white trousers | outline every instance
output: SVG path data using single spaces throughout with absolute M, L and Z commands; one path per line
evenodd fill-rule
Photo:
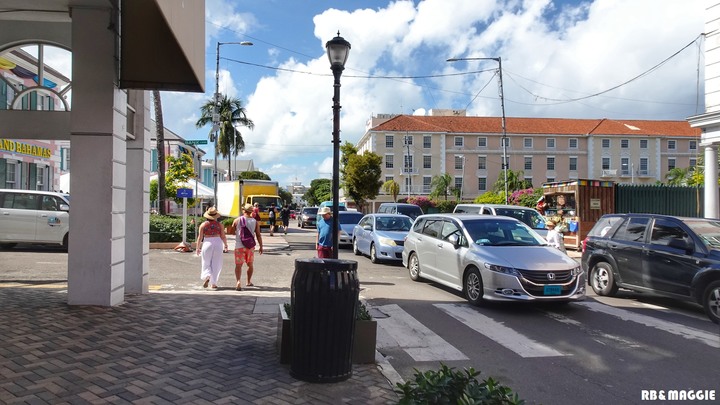
M 208 277 L 210 277 L 210 285 L 217 285 L 218 280 L 222 269 L 223 261 L 223 243 L 221 237 L 207 237 L 204 238 L 201 250 L 202 265 L 201 272 L 201 280 L 205 280 Z

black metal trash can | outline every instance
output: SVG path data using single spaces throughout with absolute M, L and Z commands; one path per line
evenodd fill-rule
M 352 376 L 352 352 L 355 323 L 359 294 L 359 281 L 357 277 L 357 261 L 331 259 L 297 259 L 291 285 L 291 303 L 292 307 L 291 322 L 292 335 L 291 376 L 304 381 L 326 383 L 344 381 Z

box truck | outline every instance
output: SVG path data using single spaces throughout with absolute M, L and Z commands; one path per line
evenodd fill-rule
M 282 224 L 279 214 L 279 210 L 282 206 L 282 202 L 278 194 L 279 189 L 278 182 L 266 180 L 241 179 L 233 181 L 222 181 L 218 182 L 218 194 L 217 209 L 223 216 L 230 217 L 239 217 L 242 213 L 242 207 L 246 204 L 254 205 L 256 202 L 259 206 L 260 220 L 261 227 L 269 227 L 269 215 L 267 211 L 273 202 L 277 206 L 278 212 L 276 216 L 276 226 Z

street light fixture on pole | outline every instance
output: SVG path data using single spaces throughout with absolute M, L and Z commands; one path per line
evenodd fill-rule
M 351 44 L 340 36 L 339 30 L 337 36 L 326 43 L 326 48 L 334 78 L 333 115 L 333 181 L 332 185 L 333 201 L 333 222 L 332 237 L 333 243 L 332 258 L 337 260 L 339 244 L 338 238 L 339 232 L 339 169 L 340 129 L 340 79 L 351 48 Z
M 504 176 L 504 186 L 505 200 L 508 201 L 508 174 L 507 147 L 506 122 L 504 102 L 504 95 L 502 73 L 502 64 L 501 57 L 471 57 L 467 58 L 451 58 L 447 59 L 447 62 L 483 60 L 493 60 L 498 62 L 499 88 L 499 93 L 501 104 L 502 122 L 501 120 L 502 128 L 502 139 L 503 157 L 502 168 Z
M 213 95 L 213 115 L 212 117 L 213 127 L 211 131 L 211 140 L 214 144 L 214 163 L 213 174 L 214 196 L 213 205 L 217 207 L 218 181 L 218 141 L 220 125 L 220 115 L 218 109 L 221 99 L 219 92 L 219 72 L 220 50 L 220 45 L 235 44 L 246 46 L 252 46 L 254 43 L 247 41 L 243 41 L 241 42 L 217 42 L 216 53 L 215 91 Z

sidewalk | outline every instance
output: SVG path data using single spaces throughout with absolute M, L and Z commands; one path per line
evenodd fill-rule
M 289 366 L 280 364 L 276 346 L 278 303 L 288 300 L 268 292 L 236 294 L 232 291 L 169 291 L 127 296 L 125 304 L 115 307 L 68 306 L 66 289 L 47 287 L 26 286 L 0 287 L 3 314 L 0 323 L 0 403 L 92 404 L 97 403 L 189 404 L 232 403 L 279 404 L 396 404 L 399 397 L 381 371 L 382 364 L 353 364 L 353 376 L 346 381 L 330 384 L 313 384 L 294 379 L 289 373 Z M 265 250 L 288 249 L 283 236 L 265 237 Z

